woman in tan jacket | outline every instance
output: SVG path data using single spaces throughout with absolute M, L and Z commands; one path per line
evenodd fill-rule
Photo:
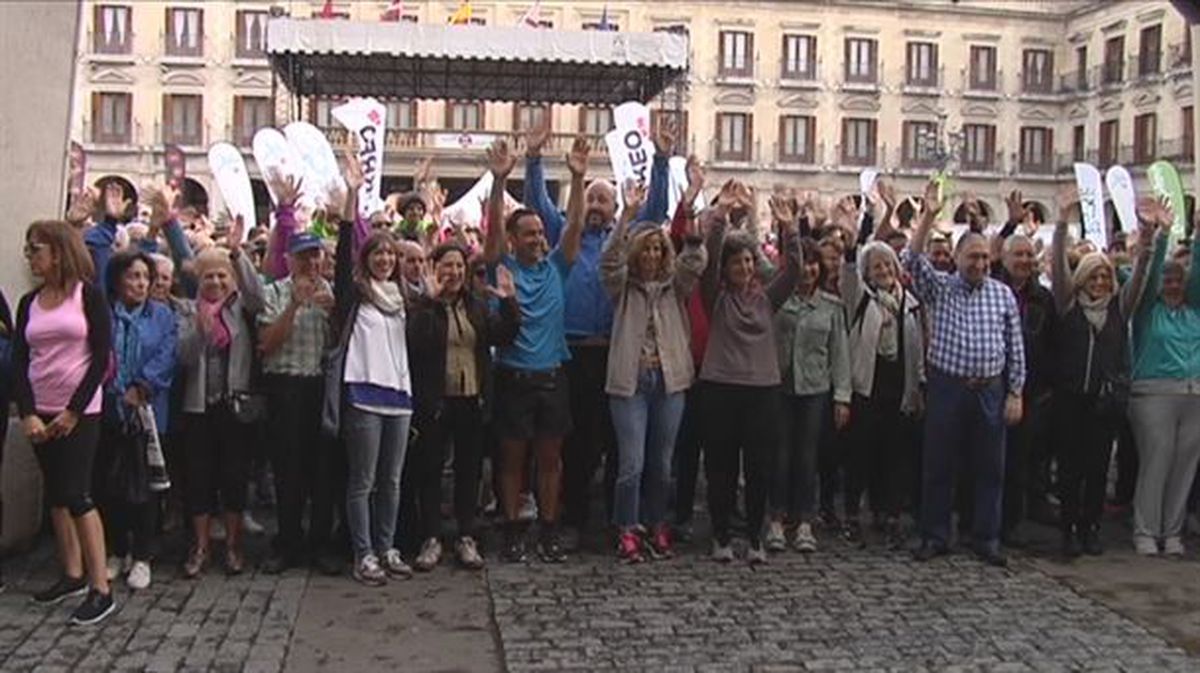
M 691 385 L 694 373 L 689 346 L 689 329 L 684 305 L 706 265 L 706 252 L 692 223 L 684 250 L 676 260 L 665 229 L 655 223 L 639 223 L 630 234 L 627 230 L 645 197 L 645 188 L 633 183 L 625 187 L 625 206 L 615 231 L 609 237 L 601 258 L 602 281 L 613 299 L 615 308 L 606 383 L 619 452 L 618 471 L 614 495 L 614 521 L 620 532 L 618 555 L 631 564 L 645 560 L 645 552 L 661 557 L 671 555 L 671 538 L 665 522 L 675 439 L 684 408 L 684 391 Z

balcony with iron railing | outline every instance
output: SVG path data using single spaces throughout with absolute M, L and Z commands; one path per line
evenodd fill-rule
M 161 31 L 159 35 L 160 57 L 162 62 L 170 64 L 203 64 L 205 56 L 212 49 L 211 42 L 208 36 L 203 34 L 195 35 L 175 36 Z
M 824 162 L 825 153 L 823 141 L 809 145 L 804 152 L 797 152 L 780 142 L 776 142 L 773 146 L 772 154 L 775 158 L 774 168 L 778 170 L 813 171 L 821 169 Z
M 1018 152 L 1012 155 L 1012 165 L 1017 175 L 1025 177 L 1051 177 L 1058 174 L 1064 155 L 1058 155 L 1048 152 L 1041 154 L 1026 154 Z
M 1148 84 L 1161 81 L 1163 77 L 1163 56 L 1161 51 L 1155 52 L 1146 52 L 1131 54 L 1127 66 L 1127 81 L 1136 84 Z
M 89 120 L 85 120 L 83 124 L 83 136 L 84 142 L 98 148 L 124 149 L 134 151 L 143 143 L 143 128 L 140 122 L 132 121 L 128 124 L 116 129 L 111 128 L 107 129 L 99 128 Z
M 972 72 L 971 68 L 964 68 L 960 70 L 962 85 L 962 96 L 967 97 L 997 99 L 1003 95 L 1003 70 L 997 69 L 989 73 L 985 72 L 979 73 Z
M 384 146 L 386 152 L 455 155 L 479 155 L 497 139 L 511 137 L 511 132 L 490 129 L 472 130 L 463 130 L 444 128 L 392 128 L 385 131 Z M 568 152 L 577 134 L 569 133 L 552 133 L 542 151 L 545 157 L 562 157 Z M 332 146 L 339 150 L 351 148 L 352 134 L 346 129 L 338 126 L 321 128 Z M 607 149 L 603 135 L 592 135 L 587 136 L 591 149 L 591 159 L 607 158 Z
M 1057 78 L 1047 70 L 1023 70 L 1018 73 L 1020 85 L 1020 97 L 1024 99 L 1036 99 L 1057 96 L 1061 91 L 1055 89 L 1055 84 L 1061 82 L 1061 78 Z
M 124 34 L 124 40 L 114 40 L 108 39 L 102 34 L 89 30 L 87 34 L 87 42 L 90 46 L 90 51 L 87 57 L 91 62 L 118 63 L 130 63 L 134 62 L 133 46 L 136 36 L 133 31 L 129 31 Z
M 835 145 L 834 154 L 834 159 L 839 170 L 858 169 L 864 167 L 877 166 L 880 157 L 887 157 L 887 146 L 872 146 L 868 148 L 850 148 L 840 143 Z M 867 151 L 852 151 L 850 150 L 863 150 Z
M 720 138 L 714 137 L 709 141 L 709 162 L 712 166 L 727 169 L 753 170 L 757 168 L 761 155 L 761 139 L 746 139 L 739 148 L 727 147 L 722 147 L 723 143 Z
M 1176 164 L 1183 163 L 1189 164 L 1194 163 L 1194 143 L 1193 139 L 1184 137 L 1178 138 L 1158 140 L 1157 154 L 1158 157 Z
M 1193 61 L 1190 43 L 1185 42 L 1170 45 L 1167 49 L 1164 62 L 1166 70 L 1173 74 L 1180 71 L 1190 71 L 1192 68 L 1192 61 Z
M 1084 69 L 1065 73 L 1058 76 L 1058 90 L 1065 95 L 1087 95 L 1094 87 L 1093 69 Z
M 843 63 L 842 74 L 843 78 L 839 88 L 843 91 L 854 92 L 880 92 L 882 84 L 882 78 L 881 74 L 884 70 L 886 64 L 881 60 L 877 60 L 869 70 L 851 70 L 848 63 Z
M 797 62 L 789 63 L 786 59 L 781 62 L 779 87 L 784 88 L 818 88 L 822 83 L 821 78 L 822 64 L 820 60 L 807 62 L 803 68 Z
M 964 152 L 959 157 L 959 167 L 961 173 L 975 173 L 996 174 L 1004 172 L 1004 152 L 997 150 L 990 152 L 985 152 L 973 157 Z
M 1093 81 L 1098 82 L 1100 90 L 1117 88 L 1121 87 L 1125 79 L 1126 60 L 1123 58 L 1118 60 L 1111 60 L 1093 67 Z
M 203 149 L 208 147 L 210 143 L 210 125 L 204 122 L 195 128 L 189 129 L 176 126 L 165 126 L 160 122 L 156 121 L 154 127 L 154 137 L 157 143 L 163 145 L 176 145 L 182 148 L 198 148 Z
M 759 56 L 756 52 L 752 58 L 747 58 L 741 67 L 726 67 L 722 61 L 718 60 L 716 69 L 715 82 L 719 84 L 738 86 L 753 86 L 755 82 L 755 74 L 759 72 L 760 60 Z
M 944 92 L 945 66 L 941 65 L 922 73 L 912 71 L 906 64 L 904 72 L 904 81 L 901 87 L 902 94 L 933 96 L 940 95 Z

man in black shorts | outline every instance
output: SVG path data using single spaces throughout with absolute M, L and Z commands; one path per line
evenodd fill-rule
M 557 530 L 561 483 L 562 441 L 571 428 L 568 392 L 562 363 L 570 358 L 564 331 L 564 283 L 580 248 L 583 220 L 583 184 L 588 158 L 588 145 L 582 137 L 576 139 L 567 160 L 572 176 L 566 228 L 558 246 L 548 252 L 542 219 L 531 210 L 519 209 L 504 218 L 504 197 L 507 177 L 518 159 L 502 139 L 487 151 L 494 180 L 489 202 L 489 228 L 484 257 L 489 264 L 503 264 L 513 275 L 522 317 L 520 332 L 512 345 L 498 349 L 494 425 L 500 441 L 500 486 L 505 525 L 502 558 L 513 563 L 526 560 L 524 536 L 518 520 L 521 487 L 525 475 L 526 459 L 532 449 L 536 461 L 539 514 L 538 554 L 546 563 L 566 560 Z

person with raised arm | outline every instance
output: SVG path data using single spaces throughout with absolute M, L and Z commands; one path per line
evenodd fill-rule
M 989 251 L 987 239 L 976 231 L 963 234 L 956 248 L 956 273 L 936 270 L 927 253 L 927 244 L 942 202 L 936 182 L 926 185 L 922 215 L 902 262 L 913 278 L 913 292 L 931 311 L 932 332 L 927 360 L 928 389 L 922 473 L 920 524 L 921 545 L 913 552 L 917 560 L 926 561 L 949 552 L 952 493 L 957 464 L 970 459 L 974 489 L 973 539 L 976 553 L 989 565 L 1004 566 L 1008 562 L 1000 547 L 1005 428 L 1020 421 L 1022 414 L 1022 393 L 1025 376 L 1025 357 L 1019 310 L 1009 287 L 989 277 Z
M 603 250 L 600 269 L 604 285 L 615 302 L 616 309 L 608 359 L 606 388 L 616 431 L 619 455 L 615 485 L 613 520 L 619 530 L 618 555 L 624 562 L 637 563 L 649 556 L 668 557 L 673 554 L 671 535 L 666 520 L 671 483 L 672 453 L 685 402 L 684 391 L 691 385 L 694 373 L 688 343 L 688 324 L 684 307 L 706 264 L 706 251 L 693 224 L 684 234 L 684 249 L 677 259 L 666 231 L 656 223 L 639 223 L 634 221 L 645 198 L 646 187 L 632 181 L 624 187 L 625 207 Z
M 505 523 L 502 558 L 513 563 L 526 559 L 524 532 L 518 518 L 527 457 L 532 451 L 536 464 L 539 511 L 538 555 L 544 562 L 564 562 L 565 553 L 557 527 L 562 478 L 562 444 L 572 425 L 564 364 L 570 357 L 564 329 L 565 282 L 579 253 L 584 225 L 584 183 L 590 151 L 585 137 L 576 137 L 566 161 L 572 177 L 565 229 L 556 245 L 549 247 L 542 218 L 532 210 L 520 208 L 504 217 L 504 199 L 507 179 L 518 158 L 502 138 L 487 150 L 488 161 L 494 180 L 489 200 L 489 224 L 484 256 L 489 265 L 502 264 L 512 274 L 522 323 L 514 342 L 497 350 L 495 431 L 500 441 L 500 488 Z

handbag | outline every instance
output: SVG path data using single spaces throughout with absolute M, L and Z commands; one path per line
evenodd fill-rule
M 266 417 L 267 402 L 265 394 L 249 391 L 234 391 L 230 397 L 230 405 L 232 413 L 238 422 L 245 424 L 253 424 Z
M 1097 415 L 1102 418 L 1114 418 L 1123 417 L 1126 413 L 1130 396 L 1131 385 L 1129 377 L 1124 375 L 1113 375 L 1105 373 L 1101 377 L 1095 404 Z
M 148 438 L 141 426 L 140 420 L 135 420 L 138 414 L 132 414 L 129 419 L 120 420 L 111 439 L 115 444 L 112 448 L 112 461 L 108 466 L 105 482 L 108 497 L 114 501 L 132 504 L 142 504 L 148 502 L 150 498 L 147 452 Z

